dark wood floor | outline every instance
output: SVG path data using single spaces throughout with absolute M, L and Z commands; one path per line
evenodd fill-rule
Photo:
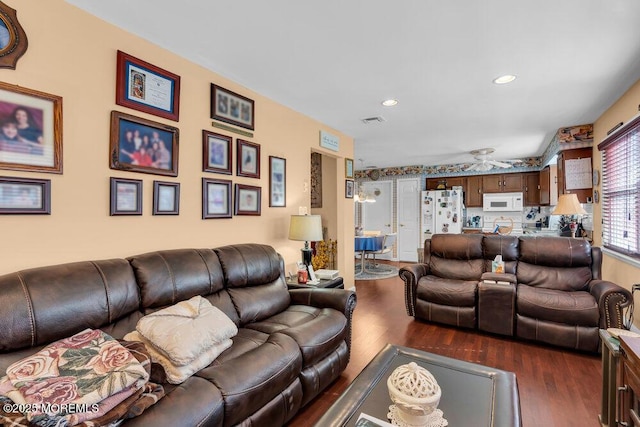
M 514 372 L 518 381 L 523 427 L 593 427 L 600 426 L 599 419 L 601 393 L 601 363 L 599 355 L 567 351 L 554 347 L 519 341 L 483 333 L 417 321 L 406 314 L 404 302 L 404 284 L 399 277 L 381 280 L 356 282 L 358 303 L 354 314 L 351 361 L 343 374 L 317 398 L 303 409 L 290 423 L 289 427 L 306 427 L 314 424 L 376 354 L 388 343 L 405 346 Z M 404 264 L 390 263 L 399 267 Z

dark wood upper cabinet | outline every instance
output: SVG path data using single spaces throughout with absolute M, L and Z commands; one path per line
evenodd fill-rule
M 524 206 L 537 206 L 541 204 L 540 189 L 540 172 L 528 172 L 522 174 L 523 180 L 523 185 L 522 189 L 524 197 Z
M 483 175 L 482 188 L 483 193 L 515 192 L 521 192 L 523 187 L 522 178 L 522 173 L 508 173 L 502 174 Z
M 566 174 L 566 162 L 569 160 L 592 158 L 592 148 L 589 147 L 585 148 L 573 149 L 562 151 L 558 154 L 557 160 L 558 194 L 567 194 L 572 193 L 576 194 L 581 204 L 582 203 L 586 203 L 588 198 L 592 197 L 593 190 L 592 188 L 582 189 L 567 189 Z
M 465 207 L 482 207 L 483 203 L 483 186 L 482 188 L 483 177 L 480 175 L 476 175 L 472 176 L 468 176 L 466 179 L 466 186 L 464 187 L 465 201 Z
M 539 178 L 540 192 L 539 190 L 540 205 L 545 206 L 550 205 L 550 200 L 551 178 L 550 168 L 548 165 L 539 172 Z

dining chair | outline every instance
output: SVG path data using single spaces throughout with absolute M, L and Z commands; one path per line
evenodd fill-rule
M 373 266 L 375 269 L 376 263 L 376 255 L 386 254 L 392 251 L 397 237 L 397 233 L 390 233 L 384 235 L 383 241 L 380 250 L 374 251 L 367 251 L 365 254 L 366 259 L 367 257 L 368 259 L 370 254 L 372 257 Z

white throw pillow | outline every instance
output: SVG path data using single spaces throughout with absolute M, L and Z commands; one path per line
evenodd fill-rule
M 207 300 L 199 295 L 187 300 L 145 316 L 138 321 L 136 329 L 154 349 L 161 353 L 176 366 L 183 366 L 192 362 L 210 348 L 238 334 L 238 329 L 231 319 Z

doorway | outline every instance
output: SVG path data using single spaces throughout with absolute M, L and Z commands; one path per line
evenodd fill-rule
M 420 216 L 420 182 L 418 178 L 413 178 L 409 179 L 397 179 L 397 217 L 398 221 L 397 228 L 398 232 L 397 245 L 397 258 L 402 261 L 414 262 L 418 262 L 418 251 L 421 236 L 419 224 Z
M 383 234 L 388 234 L 393 232 L 393 181 L 377 181 L 375 182 L 365 182 L 360 184 L 361 188 L 366 194 L 370 195 L 375 199 L 375 203 L 366 202 L 360 204 L 362 223 L 363 230 L 379 231 Z M 395 259 L 392 252 L 376 257 L 382 259 Z

